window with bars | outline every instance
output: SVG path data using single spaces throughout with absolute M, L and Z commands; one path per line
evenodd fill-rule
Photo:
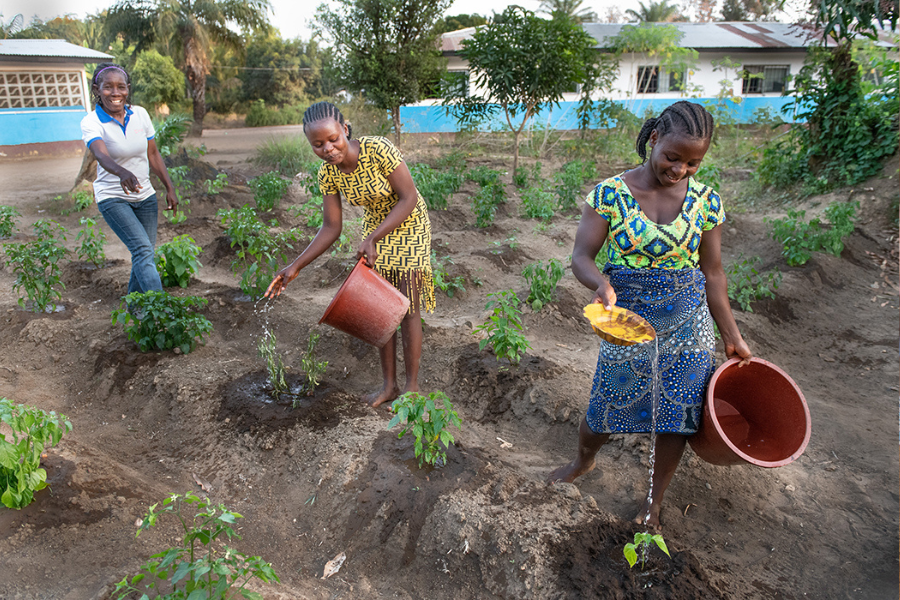
M 678 92 L 684 91 L 686 76 L 685 71 L 667 70 L 662 70 L 657 66 L 645 66 L 638 68 L 638 80 L 637 93 L 655 93 Z
M 83 98 L 80 72 L 4 72 L 0 71 L 0 109 L 83 106 Z
M 780 93 L 784 91 L 787 82 L 789 71 L 789 65 L 745 65 L 743 69 L 742 78 L 742 94 L 767 93 Z

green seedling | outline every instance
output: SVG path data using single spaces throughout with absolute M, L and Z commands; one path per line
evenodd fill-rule
M 228 186 L 228 177 L 226 173 L 220 173 L 212 180 L 208 179 L 203 182 L 204 190 L 208 196 L 212 196 L 217 195 Z
M 268 374 L 268 380 L 272 388 L 272 395 L 277 401 L 288 389 L 285 377 L 286 370 L 281 356 L 276 349 L 276 337 L 272 331 L 265 330 L 258 343 L 258 355 L 265 360 Z
M 33 225 L 36 240 L 18 244 L 10 243 L 3 245 L 6 256 L 6 263 L 17 277 L 12 287 L 16 293 L 24 289 L 25 295 L 18 298 L 19 305 L 24 308 L 26 304 L 26 297 L 32 304 L 32 309 L 36 312 L 45 312 L 49 306 L 54 311 L 56 307 L 55 300 L 62 299 L 58 288 L 66 289 L 60 278 L 61 268 L 58 262 L 68 253 L 61 243 L 65 241 L 66 229 L 54 221 L 41 219 Z
M 578 208 L 584 200 L 583 188 L 587 180 L 593 177 L 595 172 L 595 163 L 576 161 L 567 162 L 561 170 L 556 173 L 554 177 L 556 184 L 556 191 L 560 209 Z
M 323 223 L 323 198 L 321 195 L 311 196 L 309 201 L 304 204 L 291 206 L 288 210 L 290 214 L 297 218 L 306 219 L 306 227 L 320 228 Z
M 554 215 L 554 200 L 553 195 L 549 192 L 545 191 L 540 187 L 530 187 L 522 191 L 521 196 L 523 204 L 522 211 L 528 218 L 540 219 L 544 221 L 549 221 Z
M 855 212 L 858 202 L 834 202 L 825 209 L 825 217 L 831 226 L 825 229 L 820 218 L 813 218 L 808 222 L 804 221 L 805 211 L 788 210 L 786 218 L 766 220 L 772 228 L 772 238 L 783 245 L 782 253 L 789 266 L 802 266 L 811 258 L 812 252 L 823 251 L 839 257 L 844 247 L 844 241 L 854 230 Z
M 285 194 L 290 185 L 290 181 L 283 179 L 278 173 L 273 171 L 264 174 L 252 179 L 248 182 L 251 188 L 254 192 L 254 197 L 258 210 L 265 212 L 272 211 L 278 204 Z
M 451 277 L 447 271 L 445 263 L 453 264 L 451 257 L 438 258 L 435 251 L 431 251 L 431 262 L 434 280 L 435 285 L 444 292 L 451 298 L 459 291 L 465 291 L 464 283 L 466 279 L 462 276 Z
M 105 264 L 106 258 L 103 248 L 106 238 L 102 230 L 98 227 L 95 219 L 88 217 L 81 217 L 80 222 L 83 228 L 77 234 L 76 241 L 81 239 L 81 243 L 77 248 L 76 252 L 79 259 L 91 263 L 98 268 Z
M 564 266 L 558 259 L 550 259 L 546 265 L 540 261 L 526 266 L 522 273 L 528 282 L 530 287 L 527 302 L 535 312 L 539 311 L 553 299 L 558 283 L 564 275 Z
M 479 350 L 483 350 L 489 343 L 498 361 L 505 358 L 512 364 L 518 364 L 521 358 L 531 346 L 523 334 L 524 329 L 520 319 L 521 313 L 518 309 L 519 301 L 513 290 L 504 291 L 488 294 L 489 299 L 484 309 L 493 311 L 486 321 L 475 329 L 473 335 L 484 335 L 479 344 Z
M 306 352 L 301 356 L 300 363 L 300 368 L 307 380 L 305 386 L 307 395 L 312 395 L 320 383 L 320 379 L 325 373 L 328 365 L 328 361 L 318 361 L 316 355 L 316 349 L 320 336 L 314 332 L 310 332 Z M 295 408 L 297 404 L 295 401 Z
M 398 439 L 411 432 L 415 435 L 414 450 L 420 467 L 425 464 L 441 466 L 446 463 L 446 452 L 442 450 L 440 444 L 446 449 L 454 442 L 454 437 L 448 430 L 449 426 L 461 427 L 461 420 L 444 392 L 437 391 L 424 396 L 416 392 L 407 392 L 392 403 L 391 409 L 394 415 L 388 425 L 389 430 L 402 423 L 403 428 L 398 435 Z
M 155 252 L 156 267 L 164 287 L 179 286 L 183 288 L 188 287 L 192 275 L 196 274 L 202 265 L 198 259 L 201 249 L 188 235 L 175 236 L 172 241 L 160 245 Z
M 70 194 L 70 195 L 74 202 L 74 211 L 79 212 L 89 209 L 94 203 L 94 198 L 92 194 L 84 190 L 78 190 Z
M 623 553 L 631 569 L 636 564 L 638 557 L 638 550 L 641 554 L 641 568 L 644 569 L 647 556 L 648 556 L 651 542 L 656 544 L 666 555 L 671 557 L 662 535 L 644 532 L 634 534 L 634 543 L 628 543 L 624 546 Z
M 72 430 L 72 425 L 65 416 L 26 405 L 16 405 L 6 398 L 0 398 L 0 420 L 12 433 L 0 433 L 0 502 L 7 507 L 13 509 L 22 509 L 33 501 L 34 493 L 46 487 L 47 471 L 40 466 L 41 453 L 47 448 L 57 445 L 63 435 Z
M 728 297 L 739 305 L 744 312 L 753 312 L 751 302 L 760 300 L 764 298 L 775 298 L 775 293 L 782 280 L 782 274 L 777 271 L 771 271 L 765 274 L 760 274 L 754 265 L 762 261 L 758 255 L 745 260 L 741 254 L 738 261 L 729 266 L 726 270 L 728 285 Z
M 188 178 L 189 168 L 186 164 L 182 166 L 169 168 L 168 172 L 175 188 L 176 193 L 179 199 L 179 204 L 182 208 L 174 212 L 165 208 L 163 212 L 168 221 L 173 224 L 179 224 L 185 221 L 190 211 L 190 205 L 189 192 L 193 184 Z
M 171 515 L 173 521 L 181 524 L 181 545 L 153 555 L 142 567 L 139 574 L 119 580 L 114 591 L 118 600 L 124 600 L 136 594 L 149 600 L 151 593 L 156 599 L 173 600 L 223 600 L 240 597 L 250 600 L 264 600 L 261 594 L 246 589 L 247 583 L 254 578 L 266 583 L 280 581 L 271 565 L 258 556 L 249 556 L 225 545 L 222 540 L 241 539 L 232 526 L 243 516 L 226 508 L 223 504 L 216 504 L 189 492 L 185 494 L 171 494 L 161 505 L 153 504 L 140 523 L 136 536 L 156 525 L 160 517 Z
M 523 188 L 527 186 L 528 182 L 528 170 L 524 167 L 518 167 L 515 171 L 513 177 L 513 181 L 514 185 L 518 188 Z
M 16 228 L 15 221 L 16 217 L 22 216 L 15 208 L 8 206 L 0 206 L 0 239 L 6 238 L 10 237 Z
M 459 190 L 464 178 L 456 170 L 442 171 L 434 169 L 423 163 L 414 163 L 408 167 L 418 190 L 425 202 L 429 210 L 445 210 L 448 205 L 448 199 Z
M 185 354 L 190 353 L 198 343 L 204 343 L 204 337 L 212 331 L 212 324 L 205 316 L 193 313 L 193 309 L 205 307 L 208 301 L 203 298 L 188 296 L 182 298 L 171 295 L 164 291 L 149 291 L 145 293 L 135 292 L 125 296 L 119 309 L 112 311 L 112 323 L 122 325 L 129 340 L 137 344 L 141 352 L 176 349 Z

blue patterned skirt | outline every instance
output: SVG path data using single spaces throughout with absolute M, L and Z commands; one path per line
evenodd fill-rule
M 659 397 L 654 430 L 661 433 L 693 434 L 698 429 L 707 387 L 715 368 L 713 321 L 707 305 L 704 274 L 698 269 L 669 270 L 661 269 L 632 269 L 607 265 L 605 271 L 617 296 L 617 305 L 632 310 L 647 320 L 657 332 L 657 342 L 625 346 L 618 346 L 602 340 L 586 421 L 593 432 L 598 433 L 650 432 L 654 429 L 652 403 L 653 391 L 652 364 L 654 355 L 658 355 Z

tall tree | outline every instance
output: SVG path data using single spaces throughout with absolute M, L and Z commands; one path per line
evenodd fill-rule
M 538 11 L 551 16 L 554 12 L 560 12 L 576 22 L 580 23 L 589 22 L 597 22 L 597 17 L 596 13 L 586 7 L 582 7 L 583 0 L 541 0 Z
M 136 43 L 136 51 L 143 51 L 158 42 L 167 54 L 177 56 L 190 88 L 193 107 L 192 135 L 201 135 L 206 111 L 206 77 L 210 70 L 211 44 L 215 43 L 237 49 L 243 49 L 243 37 L 231 28 L 236 27 L 245 30 L 257 31 L 268 27 L 269 0 L 121 0 L 109 10 L 106 26 L 108 31 Z
M 671 22 L 683 20 L 678 7 L 674 5 L 669 4 L 668 0 L 650 0 L 646 6 L 643 2 L 639 2 L 640 10 L 627 9 L 625 13 L 628 17 L 639 22 Z
M 444 105 L 460 124 L 474 124 L 502 112 L 514 137 L 513 170 L 518 167 L 519 136 L 531 118 L 545 106 L 559 103 L 564 94 L 592 76 L 592 66 L 595 60 L 594 39 L 578 24 L 557 12 L 548 21 L 518 6 L 509 6 L 498 18 L 480 28 L 466 41 L 460 55 L 465 58 L 474 74 L 475 87 L 485 90 L 485 96 L 468 96 L 463 86 L 447 85 Z
M 488 21 L 487 17 L 482 16 L 478 14 L 467 14 L 449 15 L 444 17 L 438 21 L 435 28 L 437 33 L 441 34 L 466 28 L 475 27 L 486 24 Z
M 784 8 L 785 0 L 723 0 L 722 11 L 722 21 L 770 21 L 775 20 L 776 14 Z
M 380 108 L 390 111 L 396 139 L 399 145 L 401 135 L 400 106 L 420 100 L 428 84 L 439 78 L 444 62 L 440 54 L 435 26 L 453 0 L 338 0 L 339 8 L 334 11 L 324 4 L 319 5 L 317 23 L 334 38 L 343 81 L 351 90 L 365 93 L 366 98 Z

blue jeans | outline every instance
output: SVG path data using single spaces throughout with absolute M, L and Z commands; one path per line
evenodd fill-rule
M 100 201 L 97 206 L 108 225 L 126 246 L 131 253 L 132 267 L 128 289 L 129 294 L 133 292 L 162 291 L 161 279 L 156 267 L 154 248 L 157 236 L 158 208 L 157 198 L 155 194 L 141 201 L 133 202 L 120 198 L 111 198 Z

